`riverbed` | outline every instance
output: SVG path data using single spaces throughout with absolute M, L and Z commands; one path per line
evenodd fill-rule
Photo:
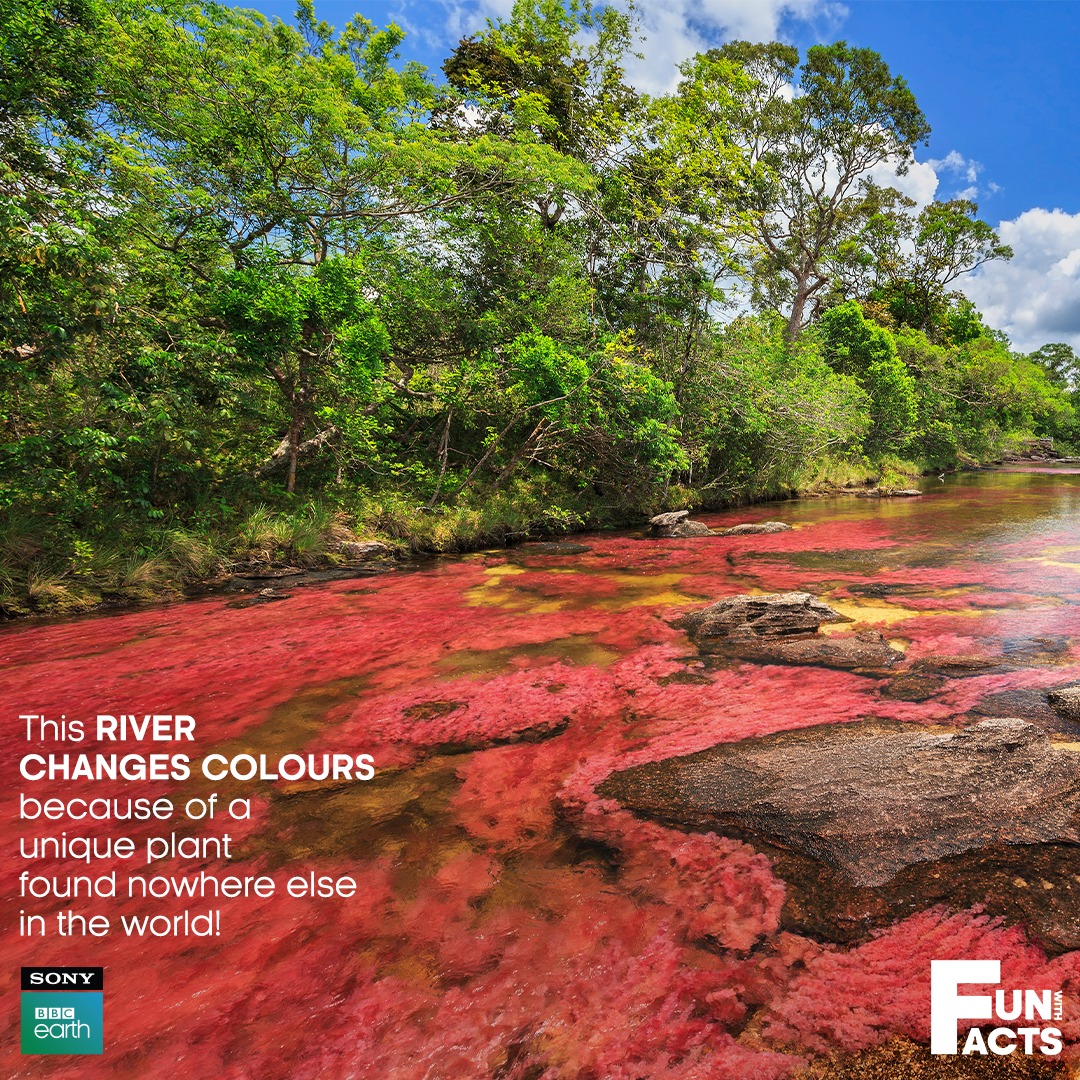
M 105 1055 L 99 1059 L 7 1057 L 3 1075 L 24 1077 L 559 1078 L 786 1078 L 831 1053 L 854 1055 L 928 1039 L 928 961 L 946 957 L 1001 958 L 1005 976 L 1066 989 L 1065 1040 L 1079 1040 L 1080 952 L 1047 946 L 1010 904 L 934 905 L 841 937 L 799 910 L 767 850 L 744 839 L 676 829 L 634 815 L 595 790 L 614 771 L 771 733 L 867 720 L 939 727 L 1016 714 L 1044 725 L 1057 746 L 1080 749 L 1080 730 L 1045 709 L 1046 689 L 1080 681 L 1080 468 L 1021 468 L 924 480 L 918 499 L 808 499 L 700 516 L 712 528 L 779 518 L 793 529 L 769 535 L 658 540 L 616 531 L 432 561 L 413 569 L 295 589 L 286 599 L 238 608 L 222 596 L 106 616 L 6 626 L 0 633 L 5 814 L 6 978 L 10 1005 L 20 964 L 105 966 Z M 674 620 L 725 595 L 808 591 L 851 620 L 843 628 L 879 630 L 911 669 L 930 656 L 969 658 L 904 694 L 879 674 L 701 656 Z M 92 834 L 131 837 L 137 852 L 160 835 L 229 836 L 231 857 L 37 862 L 19 858 L 18 838 L 90 832 L 70 821 L 18 823 L 20 796 L 167 797 L 177 806 L 218 795 L 214 819 L 94 822 Z M 20 898 L 19 874 L 273 877 L 275 893 L 212 900 Z M 24 754 L 188 753 L 194 774 L 186 781 L 26 781 L 16 769 Z M 194 743 L 99 743 L 89 723 L 84 740 L 29 739 L 18 713 L 87 721 L 99 713 L 189 715 L 196 723 Z M 206 754 L 279 762 L 286 756 L 371 755 L 376 776 L 208 781 L 196 768 Z M 124 934 L 119 917 L 217 913 L 220 932 L 146 939 Z M 71 910 L 112 920 L 107 935 L 59 937 L 54 916 Z M 46 936 L 18 936 L 20 912 L 46 915 Z M 355 880 L 354 894 L 318 895 L 314 882 Z M 10 1049 L 19 1029 L 13 1004 L 3 1017 Z M 285 891 L 294 876 L 314 883 L 303 896 Z M 799 904 L 829 909 L 829 895 L 804 895 Z M 1021 888 L 1044 889 L 1036 873 Z

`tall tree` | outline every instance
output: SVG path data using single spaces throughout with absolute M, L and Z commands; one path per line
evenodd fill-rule
M 738 195 L 739 206 L 745 211 L 744 253 L 754 262 L 760 301 L 788 306 L 787 337 L 794 338 L 808 320 L 812 303 L 832 281 L 831 264 L 845 256 L 844 248 L 893 198 L 873 178 L 884 167 L 902 175 L 912 158 L 914 146 L 929 136 L 929 126 L 904 79 L 892 75 L 878 53 L 841 42 L 810 48 L 800 69 L 798 51 L 785 45 L 736 42 L 720 48 L 719 56 L 738 62 L 751 79 L 750 91 L 736 97 L 736 126 L 753 163 L 760 164 Z

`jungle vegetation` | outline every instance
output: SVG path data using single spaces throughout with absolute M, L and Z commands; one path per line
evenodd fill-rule
M 9 614 L 163 593 L 242 559 L 312 560 L 340 535 L 379 537 L 412 549 L 448 550 L 523 535 L 638 520 L 667 507 L 714 506 L 836 482 L 955 467 L 992 459 L 1019 437 L 1048 434 L 1077 446 L 1077 356 L 1064 344 L 1021 356 L 955 288 L 966 272 L 1011 254 L 968 200 L 918 206 L 881 178 L 902 173 L 930 128 L 910 89 L 875 52 L 840 42 L 799 53 L 788 45 L 735 42 L 685 61 L 673 92 L 649 98 L 626 81 L 625 63 L 641 43 L 632 15 L 585 0 L 518 0 L 511 16 L 460 42 L 438 72 L 398 60 L 403 32 L 358 17 L 334 30 L 303 0 L 293 24 L 198 0 L 0 0 L 0 591 Z

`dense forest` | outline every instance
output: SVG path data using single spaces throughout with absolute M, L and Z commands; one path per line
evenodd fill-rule
M 647 48 L 630 14 L 561 0 L 519 0 L 511 16 L 460 42 L 438 72 L 398 60 L 402 31 L 357 18 L 334 30 L 303 0 L 293 26 L 247 10 L 184 0 L 0 0 L 0 514 L 0 607 L 12 614 L 163 595 L 244 559 L 315 561 L 344 536 L 376 537 L 405 549 L 450 550 L 524 535 L 640 520 L 642 515 L 869 479 L 902 487 L 904 476 L 990 461 L 1023 436 L 1052 435 L 1063 448 L 1080 444 L 1076 354 L 1062 343 L 1022 356 L 955 289 L 965 273 L 1011 254 L 968 200 L 916 205 L 891 185 L 930 133 L 913 93 L 875 52 L 838 42 L 799 53 L 789 45 L 734 42 L 684 61 L 664 96 L 643 95 L 624 76 L 628 57 Z

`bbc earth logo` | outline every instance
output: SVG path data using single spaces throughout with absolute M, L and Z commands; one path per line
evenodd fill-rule
M 27 968 L 23 967 L 21 982 L 21 1053 L 26 1054 L 45 1055 L 62 1054 L 103 1054 L 103 968 Z

